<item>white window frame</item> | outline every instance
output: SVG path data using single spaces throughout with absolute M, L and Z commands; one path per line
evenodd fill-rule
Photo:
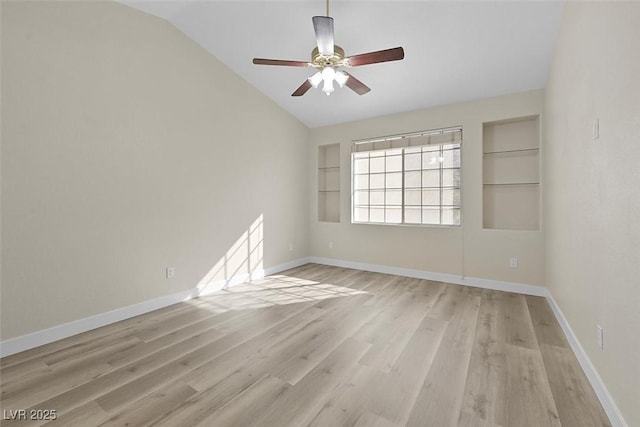
M 454 127 L 354 141 L 352 145 L 351 164 L 351 224 L 395 225 L 429 227 L 462 227 L 462 126 Z M 425 184 L 425 173 L 432 174 L 438 172 L 437 186 Z M 453 185 L 443 186 L 443 174 L 450 170 L 450 179 Z M 371 176 L 384 177 L 384 185 L 379 183 L 374 187 L 371 181 Z M 418 168 L 407 165 L 407 159 L 415 161 L 416 153 L 420 159 Z M 416 178 L 415 172 L 419 172 L 419 184 L 407 184 L 407 178 Z M 377 172 L 371 172 L 372 158 L 378 165 Z M 372 219 L 374 211 L 379 215 L 382 211 L 382 220 L 378 218 Z M 415 199 L 410 201 L 405 199 L 415 197 L 419 192 L 419 204 Z M 361 181 L 365 179 L 366 183 L 356 185 L 356 180 Z M 436 214 L 438 218 L 437 222 L 429 216 Z M 382 157 L 384 165 L 380 172 L 380 161 Z M 445 166 L 445 161 L 450 161 L 454 165 Z M 430 159 L 429 165 L 425 165 L 425 157 Z M 433 161 L 437 157 L 437 166 L 433 168 Z M 356 168 L 356 161 L 360 162 L 361 169 Z M 401 160 L 401 166 L 398 170 L 398 156 Z M 372 195 L 376 196 L 376 202 L 372 202 Z M 444 214 L 452 215 L 444 220 Z M 366 221 L 362 216 L 366 211 Z M 444 160 L 448 152 L 450 157 Z M 359 187 L 365 184 L 367 188 Z

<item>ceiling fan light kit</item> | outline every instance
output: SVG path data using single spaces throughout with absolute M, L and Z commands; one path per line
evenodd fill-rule
M 359 95 L 367 94 L 371 89 L 347 72 L 337 68 L 342 67 L 353 67 L 389 61 L 402 60 L 404 56 L 404 49 L 400 47 L 346 57 L 343 49 L 334 44 L 334 34 L 333 19 L 329 16 L 329 4 L 327 0 L 327 16 L 316 16 L 312 17 L 317 45 L 311 52 L 311 62 L 254 58 L 253 63 L 259 65 L 293 66 L 300 67 L 311 67 L 317 69 L 316 73 L 303 82 L 291 95 L 295 97 L 304 95 L 311 87 L 316 88 L 323 82 L 322 91 L 329 96 L 335 89 L 334 82 L 340 87 L 347 86 Z
M 307 79 L 311 84 L 313 88 L 317 88 L 321 82 L 323 82 L 323 86 L 322 90 L 326 95 L 330 95 L 334 90 L 333 82 L 335 81 L 341 88 L 343 88 L 349 77 L 347 74 L 340 70 L 336 71 L 333 67 L 329 66 L 325 66 L 322 70 L 317 72 L 312 76 Z

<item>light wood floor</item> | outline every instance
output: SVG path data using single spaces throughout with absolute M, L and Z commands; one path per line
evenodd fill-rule
M 504 427 L 607 426 L 608 420 L 545 300 L 540 298 L 360 271 L 309 264 L 278 275 L 167 308 L 1 359 L 1 401 L 3 411 L 22 409 L 56 409 L 58 418 L 47 425 L 276 426 L 500 426 Z M 3 426 L 38 425 L 38 421 L 3 421 Z

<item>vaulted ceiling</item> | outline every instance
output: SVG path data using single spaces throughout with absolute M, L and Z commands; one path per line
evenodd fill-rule
M 124 3 L 165 19 L 202 46 L 239 75 L 310 128 L 457 102 L 545 87 L 563 6 L 563 2 L 481 1 L 356 1 L 338 0 L 330 3 L 330 15 L 335 19 L 335 41 L 350 55 L 400 46 L 405 48 L 405 60 L 352 68 L 348 71 L 372 88 L 370 93 L 360 96 L 345 87 L 327 96 L 318 89 L 312 89 L 302 97 L 291 97 L 291 93 L 315 70 L 308 68 L 252 65 L 251 59 L 257 57 L 309 61 L 315 39 L 311 17 L 325 14 L 325 1 L 273 1 L 123 0 Z

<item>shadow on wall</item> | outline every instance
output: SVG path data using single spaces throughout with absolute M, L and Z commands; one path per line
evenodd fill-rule
M 227 288 L 236 284 L 242 283 L 250 280 L 264 277 L 263 256 L 263 242 L 264 238 L 263 229 L 263 214 L 260 214 L 256 220 L 241 235 L 220 260 L 218 260 L 205 276 L 200 280 L 197 286 L 198 294 L 205 294 L 214 291 Z

